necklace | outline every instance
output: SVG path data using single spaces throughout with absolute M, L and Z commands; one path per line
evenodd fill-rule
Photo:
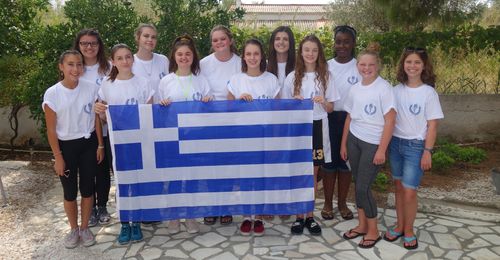
M 184 95 L 186 101 L 188 101 L 190 89 L 192 89 L 192 75 L 190 72 L 188 80 L 189 81 L 187 85 L 185 87 L 182 81 L 180 79 L 180 75 L 179 77 L 178 71 L 174 74 L 176 74 L 176 78 L 179 84 Z

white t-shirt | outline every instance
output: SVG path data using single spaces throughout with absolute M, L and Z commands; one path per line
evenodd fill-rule
M 73 89 L 65 88 L 61 82 L 59 82 L 47 89 L 44 95 L 42 107 L 45 111 L 45 104 L 56 113 L 56 132 L 59 140 L 71 140 L 78 139 L 83 137 L 88 139 L 93 131 L 95 130 L 95 118 L 94 105 L 97 98 L 97 87 L 90 82 L 83 80 L 79 80 L 78 85 Z
M 334 59 L 330 59 L 328 63 L 329 70 L 333 76 L 333 81 L 335 86 L 338 90 L 340 95 L 340 99 L 335 102 L 334 109 L 336 111 L 345 111 L 344 106 L 344 102 L 346 98 L 350 88 L 361 80 L 361 76 L 360 76 L 356 65 L 357 63 L 356 59 L 352 59 L 352 60 L 346 63 L 339 63 Z
M 84 69 L 84 74 L 79 78 L 88 81 L 91 83 L 95 84 L 97 88 L 100 88 L 100 84 L 101 85 L 104 78 L 109 72 L 104 75 L 99 73 L 98 71 L 99 67 L 99 63 L 89 66 L 85 66 Z M 106 137 L 108 132 L 107 125 L 106 123 L 102 122 L 102 128 L 103 136 Z
M 230 60 L 224 62 L 220 61 L 216 58 L 214 52 L 208 56 L 204 58 L 200 61 L 200 67 L 201 73 L 208 81 L 210 87 L 210 91 L 212 95 L 214 95 L 215 100 L 227 100 L 227 93 L 228 95 L 227 85 L 232 76 L 236 74 L 241 73 L 241 59 L 237 54 L 233 54 Z
M 106 77 L 104 80 L 98 93 L 99 99 L 103 101 L 107 102 L 108 105 L 127 105 L 146 104 L 152 98 L 154 94 L 154 90 L 153 90 L 149 80 L 143 77 L 135 75 L 133 77 L 127 80 L 116 80 L 112 82 Z
M 210 88 L 207 79 L 202 75 L 178 76 L 174 73 L 170 73 L 161 80 L 159 87 L 159 95 L 161 100 L 168 99 L 173 102 L 184 101 L 200 101 L 201 99 L 209 94 Z
M 228 90 L 236 99 L 240 98 L 242 94 L 246 93 L 251 95 L 253 99 L 274 99 L 278 94 L 280 89 L 278 84 L 278 80 L 276 76 L 266 71 L 259 76 L 254 77 L 250 76 L 245 73 L 240 73 L 232 76 L 227 86 Z
M 392 109 L 396 110 L 392 86 L 387 81 L 380 77 L 379 77 L 369 85 L 362 85 L 361 80 L 351 88 L 344 103 L 345 110 L 349 113 L 351 118 L 350 131 L 352 134 L 361 140 L 369 143 L 378 145 L 380 142 L 385 122 L 384 115 Z
M 312 99 L 313 97 L 322 95 L 328 102 L 333 102 L 337 101 L 340 97 L 335 85 L 333 84 L 331 72 L 328 82 L 327 86 L 326 93 L 324 93 L 323 88 L 320 82 L 316 80 L 316 72 L 305 72 L 302 81 L 301 91 L 300 95 L 306 99 Z M 286 99 L 292 99 L 294 95 L 294 91 L 295 71 L 289 73 L 285 80 L 284 86 L 281 98 Z M 313 120 L 320 120 L 328 117 L 328 115 L 321 104 L 314 103 L 313 110 Z
M 167 57 L 161 54 L 153 53 L 153 58 L 147 61 L 139 59 L 135 53 L 134 56 L 134 61 L 132 69 L 132 72 L 136 75 L 143 77 L 149 80 L 154 91 L 158 94 L 158 87 L 161 79 L 169 73 L 169 61 Z M 155 99 L 160 98 L 155 95 Z
M 283 88 L 285 80 L 287 75 L 286 74 L 286 67 L 287 63 L 285 62 L 283 63 L 277 63 L 278 67 L 278 80 L 280 88 Z
M 395 102 L 397 111 L 396 123 L 393 135 L 400 138 L 411 139 L 425 140 L 427 132 L 427 120 L 442 119 L 444 117 L 439 100 L 439 97 L 435 89 L 428 85 L 424 84 L 415 88 L 409 87 L 404 84 L 399 84 L 394 89 Z

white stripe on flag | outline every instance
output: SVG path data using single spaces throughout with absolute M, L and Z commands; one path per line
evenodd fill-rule
M 240 204 L 249 205 L 255 205 L 281 203 L 305 202 L 314 200 L 314 188 L 300 188 L 302 189 L 289 190 L 255 191 L 241 192 L 243 191 L 231 192 L 205 193 L 175 194 L 169 195 L 157 195 L 138 197 L 120 197 L 120 210 L 152 209 L 157 208 L 188 207 L 214 206 L 225 205 L 236 205 Z
M 217 179 L 248 178 L 273 177 L 286 177 L 313 174 L 313 164 L 310 162 L 299 162 L 301 163 L 279 164 L 266 164 L 214 166 L 205 166 L 189 167 L 188 171 L 183 167 L 156 169 L 146 172 L 142 170 L 126 171 L 119 172 L 119 184 L 126 184 L 170 181 L 181 180 Z
M 150 133 L 152 136 L 147 138 L 156 142 L 167 141 L 178 141 L 179 139 L 178 132 L 178 128 L 159 128 L 157 129 L 149 129 Z M 132 130 L 113 131 L 114 139 L 114 143 L 117 144 L 135 143 L 141 140 L 137 135 L 143 135 L 139 130 L 136 129 Z
M 311 110 L 294 110 L 293 112 L 289 111 L 269 111 L 247 112 L 216 113 L 178 114 L 178 127 L 193 127 L 218 126 L 233 125 L 231 126 L 247 125 L 286 124 L 309 123 L 313 121 Z
M 302 149 L 311 149 L 311 138 L 308 136 L 301 136 L 297 137 L 279 137 L 257 138 L 246 138 L 224 139 L 194 140 L 179 141 L 179 151 L 181 154 L 204 153 L 227 152 L 273 151 L 297 150 Z

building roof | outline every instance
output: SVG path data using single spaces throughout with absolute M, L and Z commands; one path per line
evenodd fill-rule
M 271 4 L 241 4 L 241 8 L 245 9 L 247 13 L 326 13 L 328 5 L 314 4 L 291 4 L 287 5 Z M 234 9 L 234 4 L 233 7 Z

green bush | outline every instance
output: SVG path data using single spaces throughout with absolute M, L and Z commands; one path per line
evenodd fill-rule
M 466 147 L 460 149 L 458 154 L 457 156 L 457 160 L 460 161 L 469 163 L 478 164 L 485 160 L 487 156 L 486 152 L 482 149 L 474 147 Z
M 373 185 L 373 189 L 377 191 L 383 192 L 387 191 L 388 186 L 390 182 L 390 178 L 384 173 L 383 172 L 379 172 L 377 175 Z
M 443 151 L 439 150 L 440 151 L 435 152 L 432 157 L 432 166 L 434 170 L 440 171 L 448 168 L 455 164 L 455 160 L 450 156 Z

